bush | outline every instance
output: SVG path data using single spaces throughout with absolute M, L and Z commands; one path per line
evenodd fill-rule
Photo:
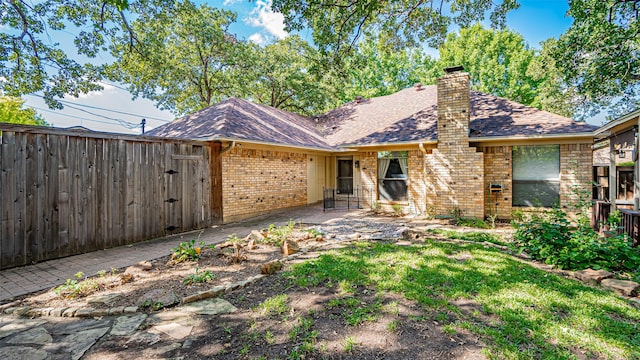
M 529 219 L 518 223 L 512 246 L 519 251 L 525 251 L 535 259 L 560 268 L 572 270 L 579 270 L 587 268 L 637 272 L 640 266 L 640 252 L 632 246 L 630 239 L 625 235 L 609 238 L 602 238 L 594 231 L 590 227 L 585 219 L 579 219 L 576 226 L 572 228 L 565 213 L 559 209 L 555 209 L 546 213 L 534 215 Z

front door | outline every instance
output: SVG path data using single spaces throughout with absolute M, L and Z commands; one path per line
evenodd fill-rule
M 343 157 L 345 158 L 337 158 L 337 193 L 342 194 L 353 194 L 353 157 L 347 157 L 349 158 Z

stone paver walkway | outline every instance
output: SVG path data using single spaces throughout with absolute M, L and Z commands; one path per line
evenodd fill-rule
M 355 210 L 334 210 L 323 212 L 321 204 L 291 209 L 263 217 L 241 222 L 166 237 L 135 244 L 52 260 L 32 265 L 3 270 L 0 270 L 0 302 L 10 301 L 14 297 L 50 288 L 62 284 L 68 279 L 73 279 L 75 273 L 82 272 L 88 275 L 94 274 L 101 270 L 127 267 L 142 261 L 155 259 L 170 254 L 172 248 L 176 247 L 180 242 L 196 238 L 203 241 L 207 244 L 215 244 L 226 240 L 229 235 L 234 234 L 240 237 L 246 236 L 254 229 L 266 228 L 269 224 L 282 225 L 292 220 L 306 224 L 321 224 L 334 219 L 340 219 L 344 217 L 361 217 L 364 212 Z

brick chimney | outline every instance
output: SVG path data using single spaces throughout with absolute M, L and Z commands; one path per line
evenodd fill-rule
M 437 148 L 425 157 L 428 169 L 427 175 L 431 184 L 428 191 L 435 196 L 427 196 L 428 205 L 435 206 L 440 215 L 450 215 L 455 211 L 460 211 L 457 215 L 465 217 L 484 218 L 484 161 L 483 154 L 469 145 L 470 103 L 470 83 L 469 74 L 464 72 L 462 66 L 445 69 L 446 74 L 437 80 L 437 129 L 438 141 Z
M 464 72 L 462 66 L 445 68 L 446 75 L 437 80 L 438 138 L 439 146 L 463 145 L 468 146 L 469 125 L 470 117 L 470 87 L 469 74 Z

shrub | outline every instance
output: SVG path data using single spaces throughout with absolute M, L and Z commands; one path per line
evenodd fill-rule
M 519 251 L 525 251 L 535 259 L 565 269 L 578 270 L 587 268 L 638 272 L 640 265 L 640 254 L 637 249 L 633 248 L 630 239 L 625 235 L 604 239 L 589 227 L 588 220 L 583 217 L 579 218 L 575 227 L 571 227 L 566 214 L 558 208 L 543 214 L 532 215 L 530 219 L 518 224 L 513 243 L 514 248 Z

